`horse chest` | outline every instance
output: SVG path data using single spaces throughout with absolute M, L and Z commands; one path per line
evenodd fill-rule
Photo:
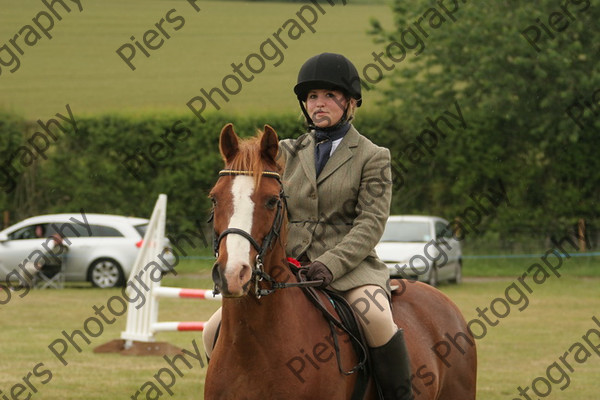
M 252 347 L 248 341 L 231 339 L 221 342 L 230 344 L 225 348 L 216 348 L 207 373 L 205 399 L 212 399 L 291 399 L 306 399 L 325 398 L 335 400 L 347 399 L 353 387 L 354 376 L 346 377 L 339 372 L 331 335 L 326 328 L 320 333 L 311 335 L 306 330 L 300 331 L 285 340 L 281 339 L 265 340 L 266 346 Z M 342 340 L 340 344 L 344 366 L 354 361 L 347 343 Z

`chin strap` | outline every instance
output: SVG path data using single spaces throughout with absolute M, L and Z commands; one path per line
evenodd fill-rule
M 298 99 L 300 107 L 305 117 L 307 124 L 309 130 L 313 130 L 317 128 L 316 127 L 313 122 L 306 109 L 303 101 L 299 100 Z

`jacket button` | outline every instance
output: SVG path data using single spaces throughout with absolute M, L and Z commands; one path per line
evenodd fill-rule
M 316 199 L 316 194 L 315 192 L 311 192 L 309 195 L 309 198 L 314 199 Z

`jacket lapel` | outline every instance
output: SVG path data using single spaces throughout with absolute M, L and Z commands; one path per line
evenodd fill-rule
M 316 187 L 316 174 L 314 156 L 315 146 L 315 142 L 314 135 L 310 134 L 307 134 L 308 138 L 307 139 L 308 141 L 306 147 L 299 151 L 298 154 L 303 169 L 309 181 L 315 189 Z
M 317 185 L 319 184 L 352 158 L 354 153 L 354 149 L 358 146 L 358 140 L 359 138 L 358 133 L 352 125 L 349 130 L 341 141 L 331 157 L 326 163 L 317 180 Z M 313 171 L 313 177 L 316 173 L 314 166 L 314 156 L 312 159 L 313 165 L 312 169 Z M 312 141 L 313 147 L 312 151 L 314 155 L 314 141 Z

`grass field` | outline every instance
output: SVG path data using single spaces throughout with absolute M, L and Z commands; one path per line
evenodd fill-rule
M 19 69 L 13 74 L 3 65 L 0 76 L 0 108 L 17 112 L 32 120 L 46 119 L 70 105 L 75 117 L 112 112 L 129 114 L 172 113 L 189 114 L 186 102 L 201 91 L 221 85 L 221 79 L 232 72 L 231 63 L 240 64 L 289 19 L 298 19 L 299 3 L 200 1 L 201 11 L 197 13 L 185 0 L 81 0 L 83 12 L 76 11 L 73 0 L 64 0 L 74 10 L 63 15 L 50 32 L 52 40 L 42 35 L 34 46 L 23 46 Z M 34 291 L 21 299 L 15 295 L 8 304 L 0 305 L 0 399 L 82 399 L 99 400 L 128 399 L 167 364 L 159 357 L 125 357 L 118 355 L 92 353 L 93 348 L 118 337 L 125 326 L 125 315 L 104 326 L 102 333 L 88 343 L 76 337 L 78 352 L 72 344 L 65 356 L 68 365 L 61 364 L 48 348 L 51 343 L 82 327 L 85 321 L 120 291 L 93 289 L 83 284 L 72 284 L 62 291 Z M 517 386 L 530 386 L 535 378 L 547 375 L 547 369 L 593 326 L 592 316 L 600 317 L 600 257 L 574 257 L 564 260 L 561 279 L 553 276 L 528 295 L 529 305 L 521 312 L 515 308 L 478 342 L 479 361 L 478 398 L 482 400 L 519 399 Z M 372 52 L 382 50 L 366 33 L 371 16 L 390 26 L 393 17 L 388 6 L 363 0 L 357 5 L 322 6 L 325 11 L 314 24 L 315 34 L 308 30 L 296 40 L 288 39 L 279 66 L 267 63 L 264 70 L 242 86 L 241 92 L 222 104 L 222 112 L 229 114 L 265 113 L 298 110 L 292 90 L 298 69 L 307 58 L 324 50 L 347 54 L 358 67 L 373 61 Z M 465 283 L 459 286 L 442 285 L 440 289 L 456 301 L 468 321 L 478 316 L 477 307 L 488 307 L 532 264 L 540 261 L 539 255 L 510 258 L 464 258 Z M 600 357 L 590 349 L 590 357 L 568 372 L 569 381 L 553 385 L 548 399 L 597 400 L 597 379 L 600 374 Z M 145 57 L 139 49 L 133 61 L 137 69 L 133 72 L 115 52 L 133 36 L 139 41 L 147 30 L 153 28 L 171 9 L 186 22 L 177 30 L 166 24 L 171 39 Z M 0 48 L 6 44 L 45 7 L 40 0 L 3 0 L 0 15 Z M 160 320 L 206 320 L 219 305 L 214 302 L 161 300 Z M 182 260 L 177 277 L 166 277 L 166 286 L 210 288 L 209 260 Z M 196 363 L 191 370 L 182 365 L 183 377 L 177 377 L 173 397 L 166 393 L 160 398 L 201 399 L 206 369 Z M 201 333 L 162 333 L 156 338 L 192 351 L 194 342 L 201 347 Z M 374 107 L 376 92 L 364 92 L 364 110 Z M 6 62 L 6 50 L 0 56 Z
M 201 12 L 196 12 L 185 0 L 104 0 L 100 2 L 82 1 L 83 11 L 79 12 L 74 3 L 66 1 L 73 8 L 70 14 L 58 6 L 63 15 L 50 32 L 52 40 L 43 35 L 34 46 L 23 46 L 24 54 L 20 56 L 21 65 L 14 74 L 4 67 L 0 76 L 0 107 L 17 112 L 34 120 L 47 118 L 70 105 L 75 116 L 111 112 L 134 113 L 171 112 L 183 114 L 190 112 L 185 103 L 203 88 L 207 90 L 220 85 L 223 78 L 232 72 L 231 63 L 243 63 L 249 54 L 258 52 L 261 43 L 270 37 L 289 19 L 296 19 L 301 3 L 199 1 Z M 280 58 L 268 61 L 263 72 L 259 73 L 226 103 L 221 100 L 222 111 L 230 114 L 251 112 L 294 111 L 298 106 L 292 91 L 300 65 L 310 56 L 325 51 L 345 53 L 358 67 L 372 61 L 371 52 L 380 49 L 366 33 L 372 16 L 390 24 L 392 15 L 387 5 L 345 5 L 323 5 L 324 15 L 318 12 L 313 33 L 305 27 L 306 32 L 294 41 L 285 34 L 291 25 L 287 26 L 282 35 L 288 48 L 282 50 L 283 59 L 277 67 L 273 66 Z M 173 19 L 179 15 L 185 23 L 176 31 L 180 23 L 164 24 L 164 29 L 170 37 L 147 57 L 138 49 L 133 62 L 137 70 L 132 71 L 116 53 L 117 49 L 134 37 L 138 40 L 174 7 Z M 45 7 L 37 0 L 4 0 L 0 17 L 0 45 L 8 42 Z M 372 104 L 373 91 L 365 94 L 365 109 Z M 306 10 L 303 15 L 310 16 L 310 11 Z
M 465 254 L 463 273 L 467 276 L 480 277 L 506 277 L 519 276 L 528 268 L 533 264 L 538 263 L 543 264 L 540 257 L 545 253 L 541 252 L 539 256 L 527 255 L 511 255 L 508 257 L 501 255 L 492 256 L 483 258 L 474 257 L 470 258 L 468 253 Z M 570 276 L 583 277 L 600 276 L 600 256 L 595 256 L 584 253 L 572 253 L 569 258 L 563 256 L 560 272 L 564 272 Z M 555 262 L 553 256 L 548 257 L 549 262 Z
M 80 398 L 98 400 L 129 398 L 147 381 L 153 381 L 153 376 L 167 363 L 160 357 L 127 357 L 111 354 L 93 354 L 93 347 L 117 338 L 125 327 L 125 315 L 110 324 L 105 324 L 103 333 L 88 344 L 78 337 L 75 342 L 82 348 L 80 353 L 70 345 L 65 357 L 68 365 L 62 365 L 47 347 L 58 338 L 63 338 L 62 329 L 69 333 L 82 328 L 85 320 L 95 314 L 93 307 L 103 307 L 110 297 L 120 293 L 116 290 L 91 289 L 82 284 L 72 284 L 65 290 L 34 291 L 21 299 L 16 297 L 1 307 L 2 325 L 0 332 L 0 348 L 4 360 L 0 365 L 0 389 L 5 393 L 22 381 L 38 363 L 44 363 L 37 369 L 40 379 L 34 375 L 28 379 L 39 392 L 31 397 L 46 400 Z M 570 270 L 573 259 L 565 261 L 562 278 L 551 277 L 528 294 L 528 306 L 520 312 L 516 307 L 494 327 L 489 327 L 486 335 L 478 341 L 479 364 L 478 398 L 484 400 L 518 398 L 517 386 L 529 386 L 536 377 L 545 376 L 547 367 L 556 361 L 594 325 L 591 316 L 600 317 L 600 277 L 575 277 Z M 512 277 L 469 278 L 460 286 L 444 285 L 439 288 L 459 305 L 467 320 L 478 317 L 477 307 L 484 309 L 496 298 L 503 297 L 507 287 L 516 279 Z M 589 400 L 597 399 L 597 378 L 600 373 L 600 358 L 590 350 L 591 355 L 581 364 L 573 362 L 574 372 L 569 372 L 569 385 L 562 391 L 557 384 L 548 398 Z M 182 301 L 165 299 L 160 302 L 159 320 L 206 320 L 219 305 L 214 302 Z M 210 288 L 209 261 L 185 260 L 177 277 L 167 277 L 163 285 Z M 190 370 L 181 363 L 183 377 L 176 377 L 173 399 L 201 399 L 206 369 L 196 362 Z M 193 341 L 201 347 L 201 333 L 162 333 L 156 337 L 193 352 Z M 522 263 L 507 268 L 515 260 L 505 260 L 504 270 L 522 271 L 531 263 Z M 52 378 L 42 374 L 44 370 L 52 371 Z M 166 392 L 163 398 L 171 398 Z

